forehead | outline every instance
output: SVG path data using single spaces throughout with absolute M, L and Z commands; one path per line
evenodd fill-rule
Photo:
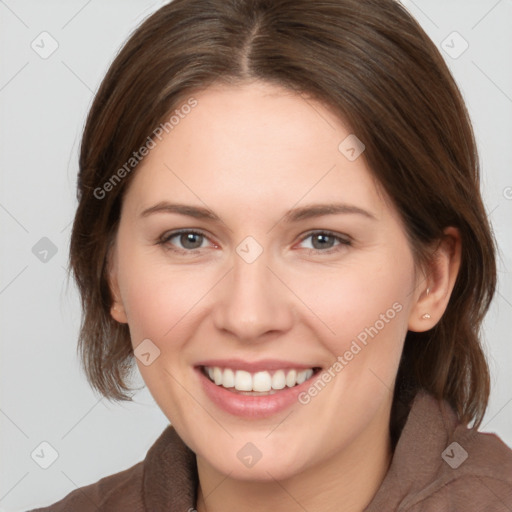
M 269 206 L 273 204 L 291 207 L 303 198 L 308 202 L 333 202 L 357 197 L 362 207 L 373 205 L 374 211 L 380 197 L 363 157 L 350 161 L 340 147 L 340 143 L 353 136 L 349 128 L 326 107 L 314 100 L 274 85 L 257 82 L 238 86 L 216 85 L 190 96 L 198 103 L 191 109 L 184 109 L 171 130 L 161 138 L 138 167 L 128 195 L 139 203 L 138 210 L 148 206 L 148 201 L 163 199 L 166 193 L 185 199 L 207 198 L 221 204 L 228 201 L 245 209 L 250 205 Z

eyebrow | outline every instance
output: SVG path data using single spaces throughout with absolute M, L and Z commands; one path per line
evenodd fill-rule
M 307 219 L 328 215 L 345 214 L 356 214 L 361 215 L 370 219 L 377 220 L 376 216 L 370 212 L 357 206 L 343 203 L 331 203 L 327 204 L 314 204 L 289 210 L 283 217 L 284 222 L 288 223 L 292 223 Z M 145 217 L 157 213 L 175 213 L 199 219 L 204 219 L 218 222 L 222 222 L 219 216 L 208 209 L 203 207 L 171 203 L 163 201 L 142 211 L 140 217 Z

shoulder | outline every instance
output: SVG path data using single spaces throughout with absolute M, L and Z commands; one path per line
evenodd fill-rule
M 427 449 L 437 443 L 431 441 L 435 438 L 439 447 L 432 453 L 422 454 L 422 459 L 430 469 L 430 474 L 421 489 L 406 498 L 401 504 L 400 510 L 411 512 L 437 512 L 442 509 L 452 512 L 482 511 L 489 512 L 512 512 L 512 451 L 496 434 L 480 432 L 458 422 L 453 411 L 446 402 L 435 402 L 431 396 L 428 400 L 430 412 L 434 417 L 432 427 L 436 432 L 430 432 L 431 442 L 424 445 Z M 424 431 L 417 430 L 415 442 L 421 444 Z
M 512 450 L 494 434 L 478 432 L 460 427 L 454 433 L 450 442 L 441 455 L 442 462 L 428 485 L 414 496 L 403 510 L 414 511 L 431 512 L 448 509 L 452 512 L 482 511 L 489 512 L 510 512 L 512 508 Z
M 198 481 L 195 455 L 181 439 L 170 424 L 149 449 L 144 460 L 125 470 L 103 478 L 92 484 L 76 489 L 59 501 L 49 506 L 33 510 L 29 512 L 152 512 L 163 510 L 185 510 L 193 509 Z
M 415 397 L 395 448 L 390 467 L 380 487 L 365 512 L 380 512 L 384 510 L 394 510 L 402 512 L 512 512 L 512 450 L 495 434 L 479 432 L 461 423 L 456 414 L 446 401 L 441 401 L 422 390 Z
M 31 512 L 96 512 L 101 511 L 118 512 L 144 512 L 142 493 L 143 471 L 144 462 L 140 462 L 125 470 L 103 478 L 92 484 L 78 488 L 70 493 L 61 500 L 49 506 L 32 510 Z

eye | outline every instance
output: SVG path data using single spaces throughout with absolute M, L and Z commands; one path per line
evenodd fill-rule
M 162 245 L 168 246 L 169 249 L 182 253 L 193 252 L 202 248 L 203 248 L 203 242 L 207 241 L 206 235 L 198 231 L 187 229 L 180 230 L 166 233 L 159 239 L 158 243 Z M 181 247 L 173 247 L 177 243 L 181 244 Z M 176 238 L 176 243 L 171 241 Z
M 207 246 L 202 244 L 208 241 L 206 235 L 199 231 L 188 229 L 174 231 L 165 233 L 158 239 L 158 244 L 163 245 L 170 250 L 181 253 L 193 253 Z M 322 253 L 327 254 L 339 251 L 352 243 L 349 237 L 340 235 L 329 231 L 316 230 L 307 234 L 302 238 L 301 243 L 304 243 L 306 240 L 311 239 L 311 248 L 304 248 L 311 253 Z
M 312 248 L 305 248 L 312 253 L 330 253 L 342 250 L 347 246 L 350 246 L 352 243 L 349 237 L 340 235 L 329 231 L 324 231 L 319 230 L 309 233 L 304 238 L 303 236 L 301 243 L 309 239 L 312 241 Z

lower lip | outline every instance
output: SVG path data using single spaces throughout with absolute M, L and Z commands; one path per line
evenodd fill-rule
M 262 418 L 269 417 L 284 410 L 293 404 L 298 402 L 298 396 L 310 386 L 313 380 L 320 372 L 315 373 L 312 377 L 301 384 L 290 388 L 285 388 L 271 395 L 245 395 L 232 392 L 221 386 L 215 384 L 204 374 L 201 368 L 196 368 L 200 378 L 203 389 L 212 402 L 228 413 L 241 417 L 250 418 Z

